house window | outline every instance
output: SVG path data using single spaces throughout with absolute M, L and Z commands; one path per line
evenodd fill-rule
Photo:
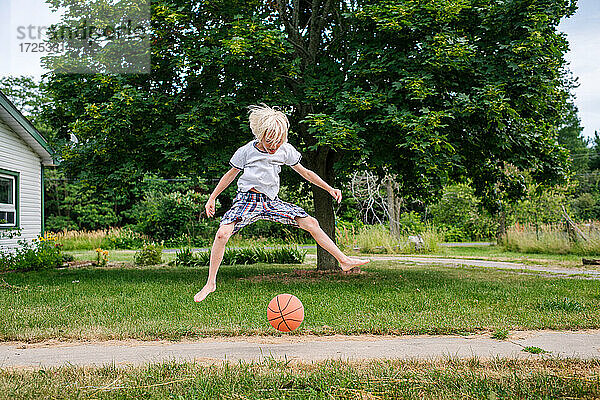
M 16 226 L 17 215 L 16 202 L 16 186 L 15 177 L 12 176 L 0 175 L 0 227 L 12 227 Z

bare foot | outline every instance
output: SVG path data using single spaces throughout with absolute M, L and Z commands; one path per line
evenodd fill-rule
M 348 271 L 356 267 L 369 263 L 372 260 L 366 259 L 352 258 L 348 258 L 348 262 L 340 263 L 340 266 L 344 272 Z
M 216 288 L 216 284 L 211 284 L 207 283 L 203 288 L 202 290 L 197 293 L 194 297 L 194 301 L 196 302 L 200 302 L 206 298 L 210 293 L 214 292 Z

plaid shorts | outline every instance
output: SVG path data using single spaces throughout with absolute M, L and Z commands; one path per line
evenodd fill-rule
M 236 222 L 232 235 L 244 227 L 262 219 L 299 226 L 294 217 L 306 217 L 310 216 L 300 207 L 293 204 L 282 201 L 277 196 L 274 200 L 270 200 L 264 193 L 244 192 L 238 192 L 234 200 L 232 207 L 223 216 L 220 222 L 220 225 Z

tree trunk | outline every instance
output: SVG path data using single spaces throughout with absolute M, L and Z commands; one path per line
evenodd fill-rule
M 315 209 L 315 216 L 324 232 L 335 242 L 335 218 L 333 206 L 333 199 L 329 193 L 322 189 L 313 185 L 312 190 Z M 333 186 L 333 171 L 334 155 L 331 150 L 324 148 L 320 148 L 315 152 L 311 153 L 307 159 L 310 168 L 329 184 Z M 336 259 L 329 253 L 320 246 L 317 246 L 317 270 L 331 270 L 340 268 Z

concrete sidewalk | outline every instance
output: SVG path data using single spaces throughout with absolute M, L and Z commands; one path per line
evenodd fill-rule
M 507 340 L 496 340 L 487 335 L 455 336 L 345 336 L 338 335 L 323 337 L 309 336 L 247 337 L 205 339 L 192 342 L 162 342 L 116 341 L 89 343 L 62 343 L 54 341 L 36 344 L 12 343 L 0 344 L 0 368 L 33 368 L 70 365 L 83 366 L 97 366 L 112 364 L 119 366 L 134 365 L 171 360 L 180 362 L 191 361 L 210 364 L 226 361 L 260 361 L 268 358 L 308 362 L 331 359 L 348 360 L 393 359 L 433 359 L 442 357 L 475 358 L 487 359 L 497 357 L 516 358 L 549 357 L 600 359 L 600 330 L 576 332 L 536 331 L 512 332 Z M 535 355 L 523 350 L 530 345 L 539 348 L 547 352 Z

